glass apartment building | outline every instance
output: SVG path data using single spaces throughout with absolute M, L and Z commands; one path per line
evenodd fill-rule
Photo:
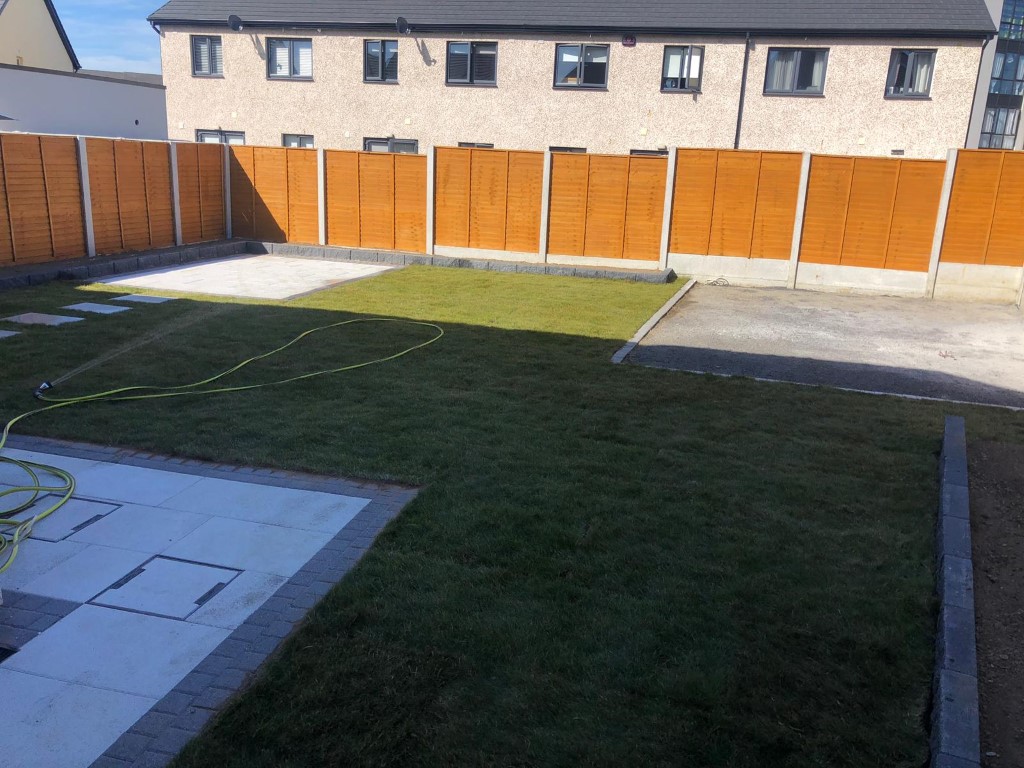
M 1017 140 L 1024 94 L 1024 0 L 1004 0 L 1002 8 L 998 37 L 995 42 L 996 49 L 979 141 L 979 148 L 1013 149 Z

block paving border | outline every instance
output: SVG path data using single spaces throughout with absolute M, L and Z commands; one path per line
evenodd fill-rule
M 940 485 L 941 499 L 936 531 L 937 590 L 940 604 L 936 640 L 936 655 L 933 685 L 931 748 L 931 768 L 978 768 L 980 764 L 980 736 L 973 572 L 965 421 L 962 417 L 946 416 L 940 464 Z
M 371 498 L 369 504 L 225 640 L 117 740 L 92 764 L 92 768 L 157 768 L 168 765 L 176 755 L 208 723 L 225 702 L 248 686 L 259 668 L 295 630 L 309 612 L 358 562 L 384 527 L 416 496 L 416 489 L 370 482 L 361 482 L 288 471 L 256 468 L 160 456 L 141 451 L 44 438 L 12 436 L 8 444 L 12 448 L 256 484 Z M 0 607 L 0 641 L 19 647 L 72 611 L 78 604 L 4 589 L 5 606 Z

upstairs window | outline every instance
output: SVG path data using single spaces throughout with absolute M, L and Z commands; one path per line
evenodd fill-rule
M 267 40 L 268 58 L 268 77 L 275 79 L 295 79 L 308 80 L 312 79 L 312 39 L 275 39 L 271 38 Z
M 885 96 L 893 98 L 925 98 L 929 97 L 936 51 L 932 50 L 914 50 L 896 49 L 892 52 Z
M 222 40 L 220 36 L 191 36 L 192 56 L 192 71 L 194 77 L 223 77 L 223 65 Z
M 554 86 L 561 87 L 603 88 L 607 87 L 609 54 L 609 45 L 570 45 L 558 44 L 556 48 Z
M 828 49 L 769 48 L 764 93 L 776 95 L 823 95 L 828 55 Z
M 387 138 L 364 138 L 364 151 L 377 152 L 403 153 L 418 154 L 418 140 L 398 139 L 391 137 Z
M 364 45 L 364 82 L 398 82 L 398 40 L 365 40 Z
M 447 49 L 447 67 L 446 82 L 452 84 L 465 84 L 496 85 L 496 75 L 497 43 L 480 42 L 449 42 Z
M 661 86 L 662 91 L 670 91 L 697 92 L 701 90 L 702 67 L 704 55 L 704 48 L 699 46 L 665 46 Z
M 312 135 L 290 134 L 283 134 L 283 146 L 291 148 L 314 148 L 314 138 Z

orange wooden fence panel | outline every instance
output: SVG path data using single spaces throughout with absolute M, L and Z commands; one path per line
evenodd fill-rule
M 526 253 L 538 253 L 539 246 L 543 184 L 544 154 L 539 152 L 509 151 L 508 156 L 508 174 L 506 200 L 505 239 L 505 250 Z
M 896 197 L 893 212 L 885 264 L 887 268 L 910 271 L 927 271 L 931 256 L 931 252 L 941 199 L 945 165 L 943 161 L 902 160 Z
M 992 223 L 995 216 L 1004 153 L 989 151 L 960 151 L 958 156 L 941 253 L 941 261 L 965 264 L 985 264 Z
M 171 178 L 169 147 L 164 143 L 144 142 L 142 146 L 145 175 L 146 195 L 146 204 L 148 212 L 150 247 L 156 248 L 174 245 L 174 227 L 173 194 Z
M 748 257 L 751 249 L 760 169 L 760 152 L 719 152 L 715 186 L 714 205 L 708 249 L 709 254 L 724 256 Z
M 551 186 L 549 204 L 549 226 L 548 251 L 553 255 L 583 256 L 585 244 L 589 174 L 589 156 L 564 153 L 554 153 L 551 158 Z
M 658 260 L 660 256 L 662 227 L 664 212 L 667 165 L 666 159 L 658 157 L 631 156 L 629 160 L 629 175 L 622 258 L 638 260 Z
M 421 155 L 395 154 L 393 158 L 394 164 L 394 229 L 394 248 L 400 250 L 422 252 L 426 249 L 427 158 Z
M 288 242 L 314 244 L 319 242 L 319 206 L 317 152 L 312 149 L 296 149 L 285 149 L 287 164 L 288 186 Z
M 457 247 L 468 247 L 470 238 L 470 214 L 471 164 L 472 152 L 466 149 L 444 148 L 436 148 L 435 160 L 435 244 Z
M 393 157 L 386 153 L 361 153 L 359 157 L 359 198 L 360 220 L 360 246 L 371 248 L 394 249 L 395 218 L 394 203 L 394 166 Z
M 80 183 L 78 153 L 75 138 L 46 136 L 40 138 L 47 193 L 47 205 L 53 245 L 52 258 L 76 258 L 86 254 L 82 193 Z
M 990 265 L 1020 267 L 1024 262 L 1024 155 L 1017 152 L 1005 152 L 1003 158 L 996 204 L 984 263 Z
M 202 240 L 201 198 L 198 145 L 181 143 L 176 145 L 179 198 L 179 207 L 182 239 L 186 243 L 194 243 Z M 92 166 L 90 149 L 90 172 Z
M 257 239 L 272 242 L 288 242 L 288 186 L 287 157 L 284 148 L 273 148 L 255 147 L 254 152 L 255 206 L 254 220 Z
M 841 261 L 847 209 L 853 179 L 854 159 L 846 157 L 814 156 L 811 162 L 800 252 L 800 261 L 812 263 L 838 265 Z
M 206 241 L 222 239 L 226 236 L 224 196 L 224 147 L 218 144 L 198 144 L 199 160 L 201 212 L 201 240 Z
M 802 162 L 802 156 L 798 153 L 762 152 L 758 180 L 756 206 L 749 257 L 783 260 L 788 260 L 791 255 Z
M 359 153 L 354 151 L 327 151 L 326 156 L 326 205 L 327 241 L 329 245 L 348 246 L 360 246 L 359 187 Z
M 117 187 L 118 211 L 120 222 L 122 244 L 125 250 L 145 250 L 149 244 L 149 226 L 146 202 L 146 189 L 142 146 L 140 142 L 115 141 L 113 144 Z
M 471 160 L 470 167 L 469 219 L 468 246 L 474 248 L 497 250 L 505 250 L 505 229 L 507 200 L 508 152 L 482 149 L 478 151 L 467 150 Z
M 230 147 L 231 220 L 233 236 L 245 238 L 256 238 L 255 215 L 256 206 L 255 193 L 255 173 L 254 148 L 250 146 L 241 146 L 235 145 Z
M 589 257 L 621 258 L 625 227 L 625 218 L 629 171 L 629 158 L 625 156 L 589 155 L 589 171 L 585 212 L 585 234 L 583 255 Z
M 47 194 L 41 147 L 39 137 L 26 135 L 3 135 L 0 139 L 3 145 L 5 178 L 15 258 L 19 262 L 36 262 L 51 259 L 53 254 L 52 237 L 48 213 Z
M 678 150 L 670 234 L 670 252 L 701 255 L 709 252 L 710 234 L 714 207 L 718 160 L 718 150 Z
M 10 220 L 5 179 L 3 146 L 0 140 L 0 265 L 8 264 L 14 261 L 14 250 L 11 235 Z
M 884 268 L 890 226 L 898 181 L 899 161 L 882 158 L 857 158 L 854 162 L 854 168 L 847 208 L 846 223 L 840 265 L 876 268 Z

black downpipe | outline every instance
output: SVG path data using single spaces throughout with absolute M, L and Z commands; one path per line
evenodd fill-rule
M 745 52 L 742 72 L 741 89 L 739 96 L 739 100 L 734 145 L 734 149 L 739 149 L 741 133 L 743 113 L 748 74 L 750 49 L 750 33 L 747 32 L 745 42 Z

